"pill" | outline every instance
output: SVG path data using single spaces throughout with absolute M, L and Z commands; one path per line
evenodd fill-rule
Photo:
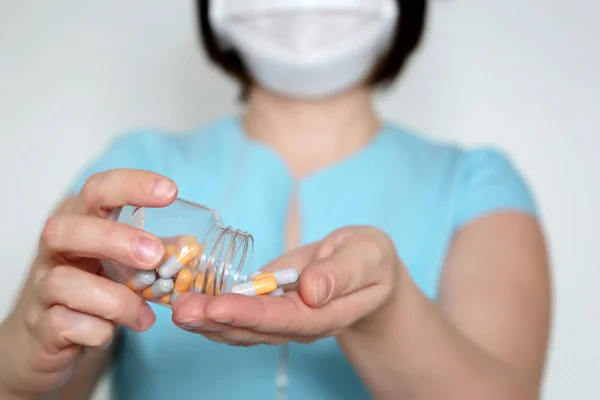
M 171 304 L 182 294 L 189 292 L 191 287 L 194 280 L 194 275 L 193 271 L 188 268 L 184 268 L 178 273 L 174 284 L 174 288 L 171 293 L 170 304 Z
M 178 273 L 175 281 L 174 286 L 173 292 L 179 295 L 188 292 L 192 284 L 194 279 L 194 275 L 192 271 L 188 268 L 184 268 Z
M 292 268 L 288 268 L 286 269 L 282 269 L 271 272 L 259 274 L 254 276 L 251 276 L 253 280 L 262 279 L 268 277 L 273 277 L 276 279 L 279 286 L 284 286 L 296 283 L 299 279 L 299 275 L 298 271 Z
M 167 294 L 167 295 L 161 297 L 158 301 L 159 303 L 167 305 L 171 304 L 171 294 Z
M 248 296 L 258 296 L 273 293 L 278 287 L 277 280 L 273 277 L 268 276 L 261 279 L 256 279 L 238 284 L 232 287 L 230 293 L 234 294 L 238 294 Z
M 209 268 L 206 277 L 206 288 L 205 293 L 209 295 L 215 295 L 219 293 L 215 289 L 215 274 L 213 268 Z
M 195 259 L 200 253 L 201 249 L 198 243 L 193 242 L 183 247 L 179 255 L 176 254 L 169 257 L 158 269 L 158 273 L 161 278 L 165 279 L 169 279 L 173 277 L 185 266 L 191 261 Z
M 194 292 L 198 293 L 202 293 L 203 291 L 204 286 L 205 274 L 204 272 L 198 272 L 195 279 L 194 286 Z
M 179 296 L 177 293 L 173 292 L 169 295 L 170 297 L 170 304 L 173 304 Z
M 173 279 L 158 279 L 149 287 L 142 291 L 142 297 L 145 299 L 153 299 L 160 298 L 168 294 L 173 290 L 174 284 Z
M 154 283 L 156 279 L 156 275 L 154 271 L 138 271 L 127 281 L 126 286 L 133 291 L 137 292 L 146 288 Z
M 285 292 L 284 291 L 282 288 L 277 288 L 276 290 L 268 294 L 268 296 L 279 297 L 283 296 Z
M 168 245 L 165 245 L 165 251 L 163 259 L 163 262 L 167 260 L 168 258 L 176 255 L 177 249 L 174 245 L 170 244 L 166 244 Z
M 174 243 L 177 247 L 181 248 L 191 243 L 196 243 L 198 242 L 196 237 L 192 235 L 183 235 L 175 238 Z

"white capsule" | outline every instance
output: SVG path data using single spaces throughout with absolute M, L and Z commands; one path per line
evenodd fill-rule
M 291 285 L 297 283 L 299 278 L 299 274 L 297 270 L 292 268 L 285 269 L 281 269 L 274 272 L 274 276 L 277 281 L 279 286 Z
M 271 272 L 258 274 L 252 277 L 253 280 L 266 278 L 267 277 L 273 277 L 276 279 L 279 286 L 284 286 L 293 284 L 297 282 L 299 278 L 299 274 L 298 271 L 292 268 L 288 268 L 286 269 L 282 269 Z
M 168 294 L 171 293 L 174 287 L 174 282 L 170 279 L 158 279 L 149 289 L 152 293 L 155 298 L 159 298 Z
M 131 290 L 136 291 L 142 290 L 154 283 L 156 279 L 156 275 L 154 271 L 137 271 L 129 280 L 126 284 Z
M 231 289 L 230 294 L 238 294 L 248 296 L 258 296 L 268 294 L 273 292 L 277 290 L 278 286 L 276 279 L 271 276 L 269 276 L 262 279 L 255 279 L 235 285 Z
M 279 288 L 272 292 L 271 293 L 267 295 L 269 296 L 276 297 L 280 297 L 284 295 L 285 292 L 284 291 L 282 288 Z
M 177 294 L 174 290 L 171 294 L 171 297 L 170 301 L 172 305 L 179 296 L 179 294 Z
M 170 279 L 174 277 L 183 267 L 179 261 L 175 256 L 170 256 L 158 269 L 158 273 L 161 278 L 166 279 Z

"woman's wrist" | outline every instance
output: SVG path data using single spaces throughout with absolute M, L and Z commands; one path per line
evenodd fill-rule
M 14 366 L 9 353 L 9 347 L 11 347 L 10 330 L 10 320 L 6 319 L 0 326 L 0 398 L 10 400 L 29 400 L 28 398 L 20 394 L 18 394 L 14 387 L 13 388 L 15 379 L 11 375 L 11 371 L 14 371 L 15 366 Z

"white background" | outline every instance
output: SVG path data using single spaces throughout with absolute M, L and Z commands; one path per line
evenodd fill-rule
M 600 246 L 595 229 L 600 221 L 600 146 L 600 51 L 597 41 L 600 36 L 600 2 L 596 0 L 452 0 L 433 3 L 426 44 L 402 81 L 380 101 L 383 115 L 439 138 L 469 144 L 496 144 L 507 150 L 528 178 L 540 202 L 552 251 L 555 291 L 555 318 L 544 399 L 600 399 L 600 273 Z M 1 184 L 0 271 L 4 279 L 0 299 L 0 319 L 8 313 L 35 248 L 39 230 L 47 214 L 79 170 L 117 134 L 141 127 L 168 128 L 179 132 L 235 110 L 235 87 L 207 64 L 197 48 L 190 1 L 136 0 L 121 2 L 62 0 L 0 0 L 0 180 Z M 106 398 L 105 387 L 98 392 L 98 398 Z

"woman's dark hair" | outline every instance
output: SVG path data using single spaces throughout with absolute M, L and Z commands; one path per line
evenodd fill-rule
M 427 7 L 427 0 L 397 0 L 400 11 L 394 34 L 393 44 L 374 69 L 368 83 L 375 87 L 386 87 L 391 85 L 400 74 L 411 55 L 419 45 L 424 31 Z M 241 99 L 246 99 L 251 83 L 251 77 L 238 53 L 234 50 L 223 50 L 219 45 L 214 31 L 209 20 L 209 8 L 210 0 L 196 0 L 196 8 L 200 37 L 204 48 L 210 60 L 239 82 L 242 87 Z

